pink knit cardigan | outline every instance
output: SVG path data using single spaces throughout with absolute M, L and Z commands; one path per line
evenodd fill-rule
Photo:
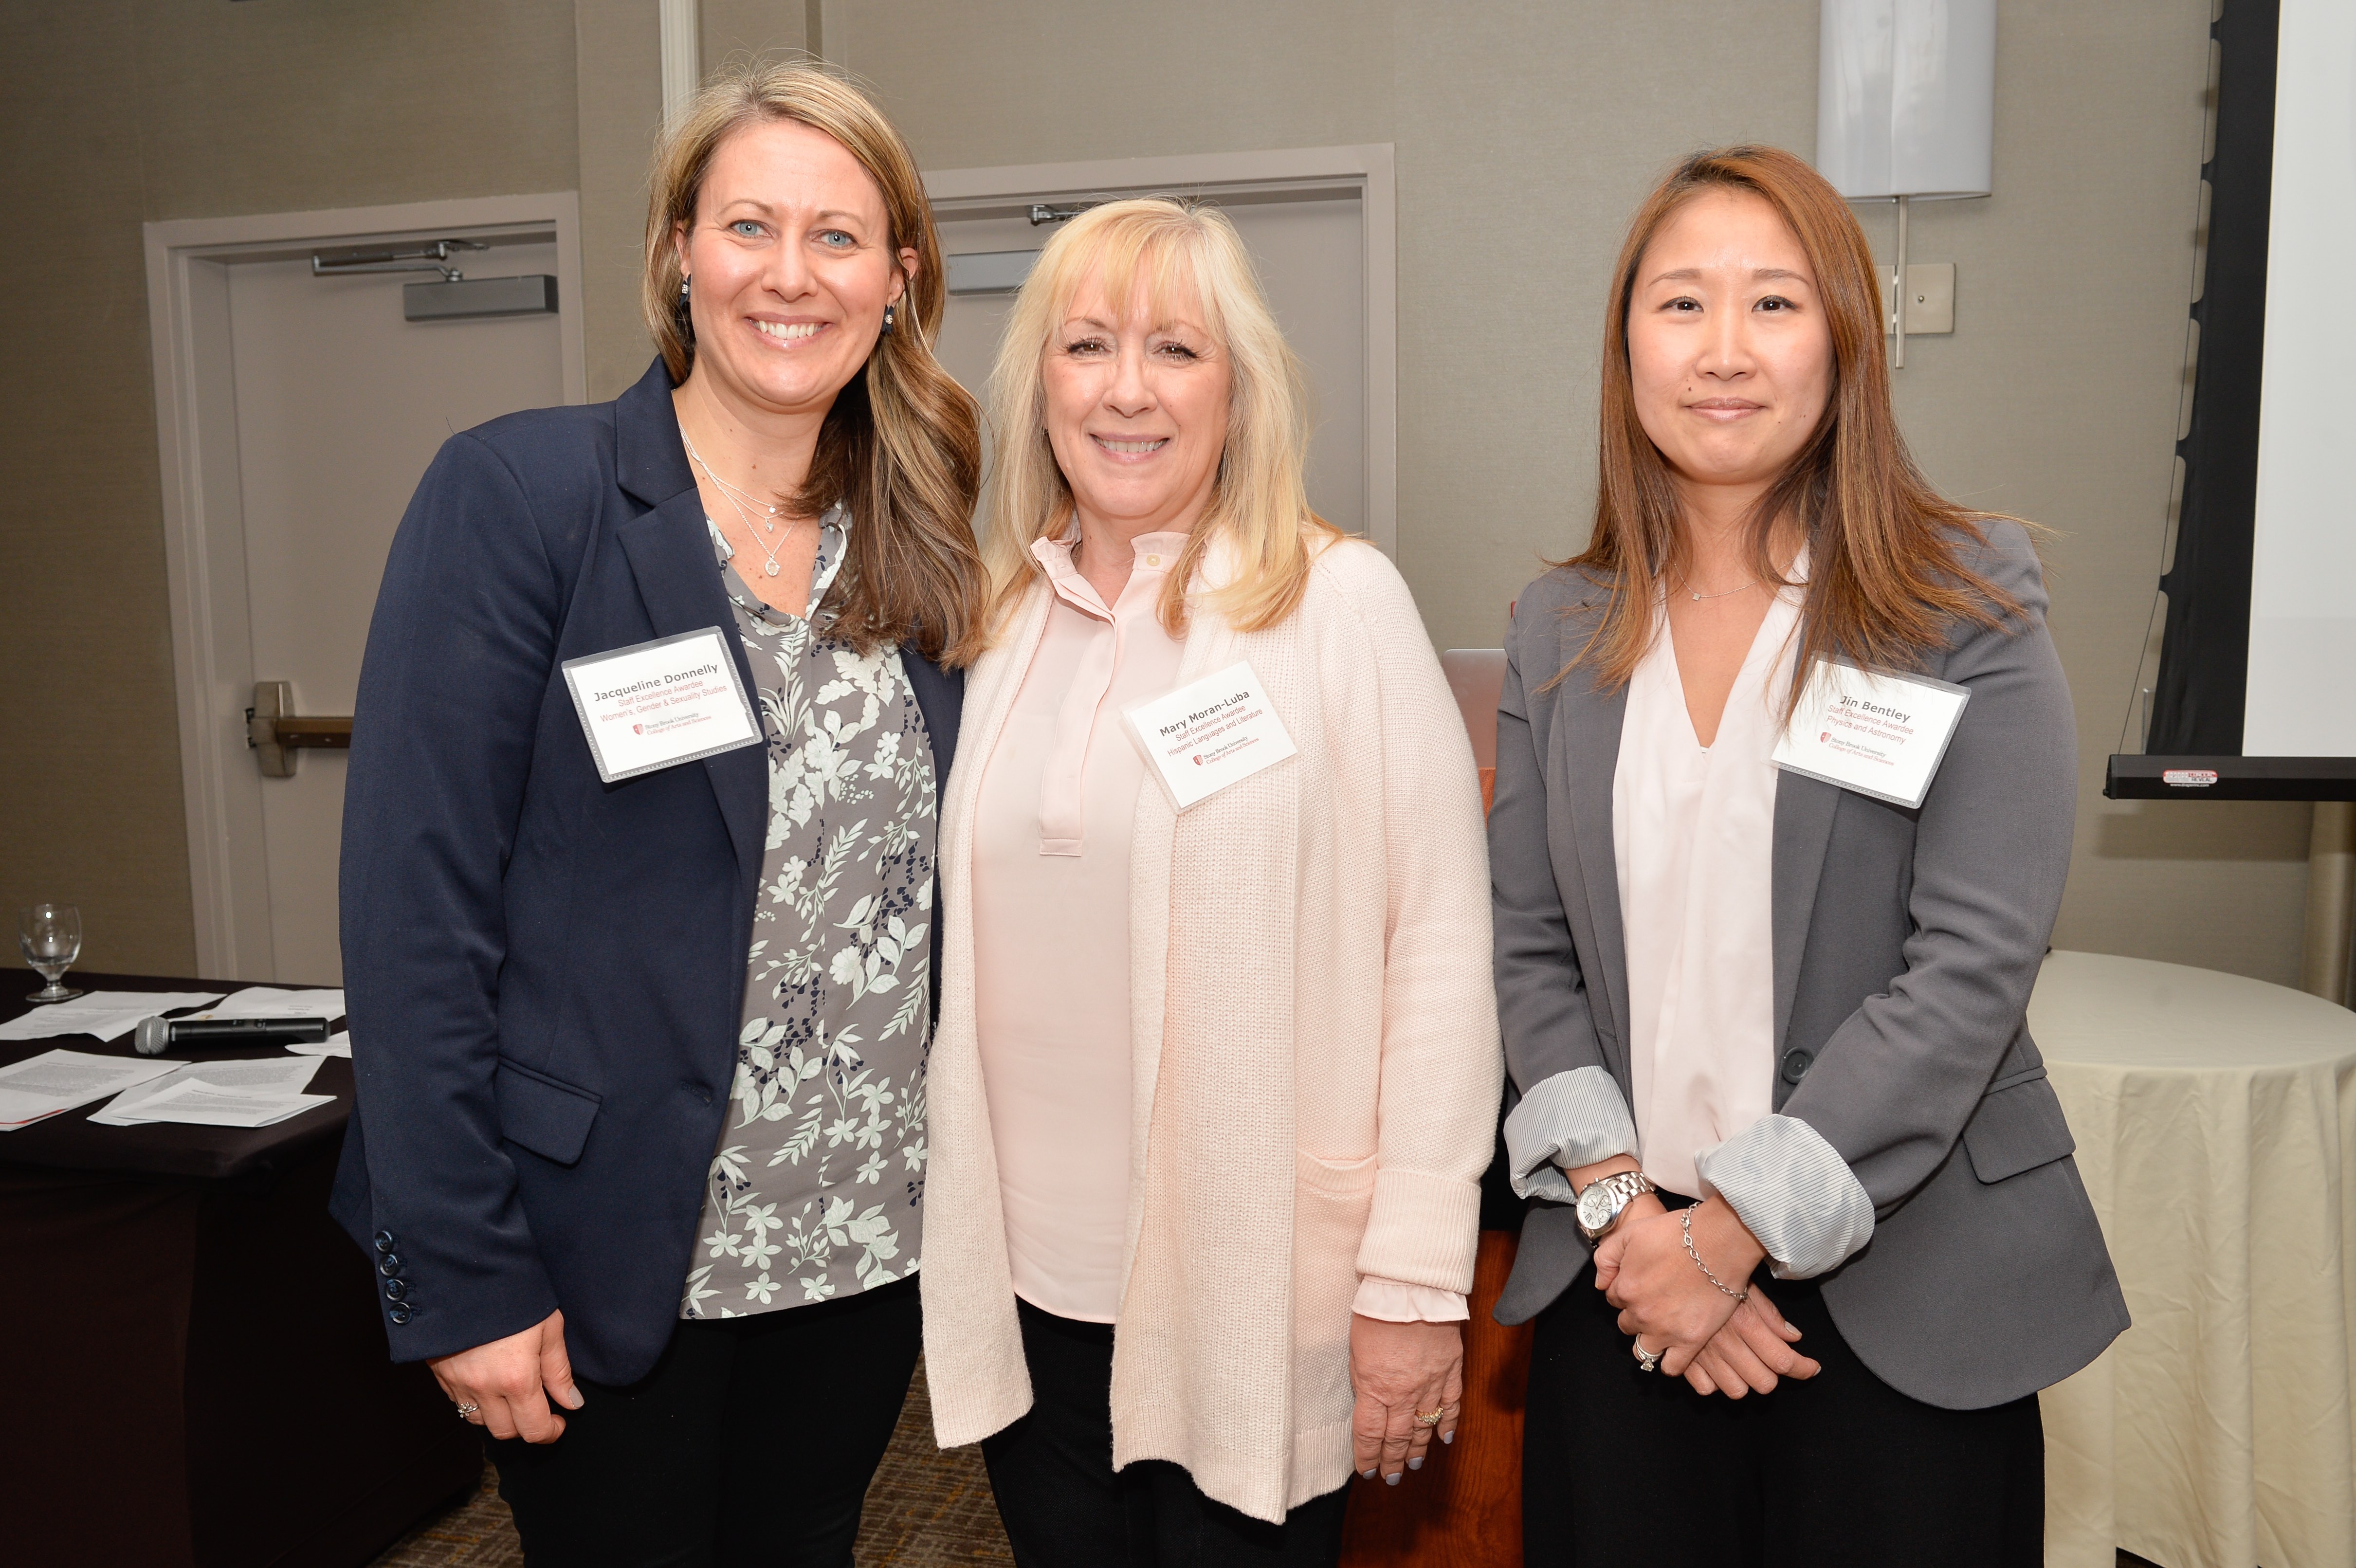
M 1181 682 L 1248 660 L 1296 743 L 1300 755 L 1176 814 L 1151 779 L 1140 794 L 1131 859 L 1131 1044 L 1135 1096 L 1126 1260 L 1111 1388 L 1116 1463 L 1174 1461 L 1211 1497 L 1266 1520 L 1342 1484 L 1352 1468 L 1348 1348 L 1352 1300 L 1362 1273 L 1465 1293 L 1473 1276 L 1480 1176 L 1491 1154 L 1502 1070 L 1492 982 L 1487 863 L 1478 781 L 1467 737 L 1412 599 L 1389 561 L 1362 542 L 1323 549 L 1298 610 L 1277 628 L 1247 635 L 1198 609 L 1186 639 Z M 947 939 L 940 1019 L 930 1058 L 923 1294 L 926 1367 L 937 1439 L 945 1446 L 978 1442 L 1024 1414 L 1032 1397 L 1016 1318 L 975 1025 L 971 834 L 982 775 L 1046 621 L 1047 592 L 1034 586 L 995 648 L 973 667 L 939 833 Z

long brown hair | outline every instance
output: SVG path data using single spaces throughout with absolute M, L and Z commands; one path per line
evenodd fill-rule
M 1845 199 L 1808 164 L 1781 148 L 1740 144 L 1686 157 L 1638 209 L 1620 252 L 1607 309 L 1602 361 L 1599 484 L 1592 532 L 1587 550 L 1561 564 L 1582 570 L 1610 591 L 1604 617 L 1571 667 L 1592 659 L 1599 686 L 1613 688 L 1628 682 L 1655 636 L 1655 607 L 1664 585 L 1684 564 L 1683 510 L 1666 460 L 1644 430 L 1635 403 L 1628 344 L 1628 318 L 1641 262 L 1654 238 L 1685 202 L 1711 190 L 1744 191 L 1764 199 L 1781 217 L 1807 255 L 1829 328 L 1835 366 L 1828 404 L 1813 436 L 1756 505 L 1750 521 L 1754 571 L 1762 582 L 1783 581 L 1770 555 L 1771 530 L 1786 516 L 1803 526 L 1810 561 L 1794 698 L 1817 656 L 1835 655 L 1869 667 L 1916 669 L 1958 620 L 1995 628 L 2020 607 L 1963 560 L 1964 546 L 1986 542 L 1980 517 L 1941 498 L 1912 459 L 1891 408 L 1878 281 L 1868 242 Z
M 835 617 L 829 632 L 862 650 L 913 639 L 926 655 L 954 666 L 970 662 L 983 646 L 986 576 L 969 524 L 980 483 L 980 445 L 977 403 L 940 366 L 932 349 L 947 301 L 943 254 L 921 177 L 905 141 L 872 100 L 856 87 L 813 66 L 745 59 L 715 71 L 667 129 L 654 157 L 641 310 L 674 382 L 684 382 L 693 366 L 694 348 L 673 237 L 680 224 L 692 224 L 711 161 L 728 134 L 751 124 L 785 120 L 809 124 L 841 144 L 873 179 L 885 200 L 893 250 L 916 249 L 920 265 L 905 288 L 893 330 L 880 339 L 863 371 L 839 393 L 822 425 L 808 478 L 799 495 L 783 499 L 799 515 L 813 517 L 840 500 L 852 515 L 846 560 L 826 599 Z

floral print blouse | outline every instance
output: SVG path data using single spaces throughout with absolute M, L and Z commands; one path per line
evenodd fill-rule
M 693 1264 L 684 1284 L 680 1316 L 695 1320 L 773 1311 L 881 1285 L 917 1272 L 926 1155 L 924 1073 L 928 1045 L 937 799 L 929 736 L 896 648 L 864 655 L 827 637 L 825 609 L 808 619 L 763 606 L 735 572 L 716 526 L 712 532 L 762 708 L 768 757 L 769 814 L 730 1110 L 707 1178 Z M 809 603 L 818 607 L 840 568 L 851 521 L 839 508 L 824 518 Z

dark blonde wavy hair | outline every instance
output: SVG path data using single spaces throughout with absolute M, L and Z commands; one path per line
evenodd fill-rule
M 976 402 L 939 364 L 932 349 L 948 300 L 943 254 L 921 177 L 904 139 L 873 102 L 855 86 L 814 66 L 744 59 L 715 72 L 666 129 L 655 155 L 646 234 L 642 314 L 675 384 L 688 379 L 696 354 L 673 236 L 694 220 L 707 172 L 721 143 L 744 126 L 787 120 L 809 125 L 838 141 L 867 172 L 884 197 L 891 231 L 890 250 L 916 250 L 919 268 L 906 282 L 894 329 L 878 341 L 861 376 L 842 390 L 823 423 L 809 475 L 799 495 L 779 498 L 798 515 L 814 517 L 840 500 L 852 516 L 846 561 L 825 601 L 835 616 L 830 633 L 863 650 L 912 639 L 926 656 L 953 666 L 969 663 L 982 650 L 986 577 L 969 523 L 980 480 L 980 438 Z
M 1666 460 L 1644 430 L 1634 398 L 1627 324 L 1643 257 L 1656 235 L 1687 201 L 1710 191 L 1738 191 L 1762 198 L 1781 217 L 1806 254 L 1829 328 L 1835 369 L 1828 404 L 1813 436 L 1757 504 L 1750 521 L 1753 570 L 1762 582 L 1783 581 L 1771 556 L 1771 532 L 1788 516 L 1804 528 L 1810 562 L 1796 669 L 1807 672 L 1818 656 L 1835 655 L 1869 667 L 1913 670 L 1946 640 L 1955 621 L 2000 628 L 2020 607 L 1963 560 L 1965 544 L 1985 544 L 1984 515 L 1957 507 L 1938 494 L 1912 458 L 1891 408 L 1879 286 L 1869 247 L 1847 201 L 1808 164 L 1781 148 L 1740 144 L 1686 157 L 1639 206 L 1619 254 L 1607 308 L 1602 358 L 1598 496 L 1589 547 L 1567 562 L 1608 589 L 1609 602 L 1594 634 L 1564 671 L 1592 660 L 1599 686 L 1612 690 L 1630 680 L 1653 639 L 1657 596 L 1685 565 L 1683 511 Z

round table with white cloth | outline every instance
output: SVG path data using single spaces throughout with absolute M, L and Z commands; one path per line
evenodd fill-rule
M 2167 1568 L 2348 1568 L 2356 1563 L 2356 1013 L 2299 992 L 2239 976 L 2161 962 L 2058 950 L 2046 960 L 2028 1017 L 2076 1139 L 2076 1159 L 2106 1237 L 2135 1325 L 2092 1366 L 2045 1392 L 2049 1568 L 2113 1568 L 2115 1544 Z

